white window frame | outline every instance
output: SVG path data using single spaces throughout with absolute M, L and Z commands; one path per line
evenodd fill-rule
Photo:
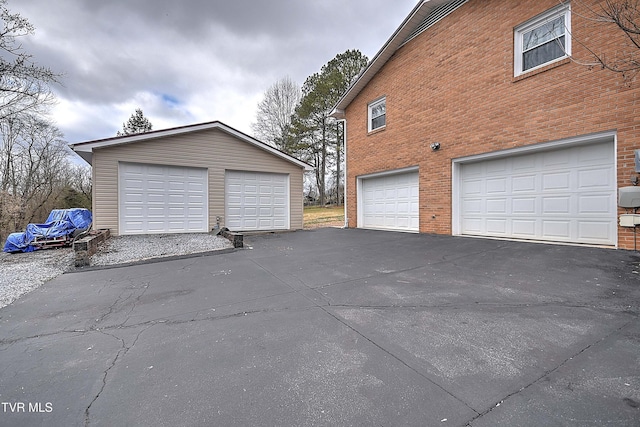
M 376 130 L 382 129 L 386 127 L 386 97 L 382 97 L 368 104 L 368 133 Z M 373 117 L 373 109 L 380 104 L 385 104 L 385 124 L 377 127 L 373 129 L 373 119 L 381 116 Z
M 514 76 L 516 77 L 525 74 L 566 58 L 571 55 L 571 9 L 569 3 L 565 3 L 539 15 L 514 29 Z M 564 17 L 565 33 L 565 40 L 564 55 L 547 62 L 523 71 L 523 40 L 525 34 L 559 17 Z

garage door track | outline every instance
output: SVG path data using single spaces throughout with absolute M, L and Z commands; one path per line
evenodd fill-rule
M 316 425 L 517 426 L 639 426 L 640 414 L 640 256 L 630 251 L 359 230 L 322 229 L 311 231 L 244 237 L 252 249 L 164 262 L 65 274 L 0 311 L 0 425 L 125 426 L 193 425 L 250 426 Z

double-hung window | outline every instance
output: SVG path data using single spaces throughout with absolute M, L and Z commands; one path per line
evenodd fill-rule
M 570 24 L 570 8 L 568 4 L 563 4 L 517 27 L 514 33 L 514 75 L 518 76 L 532 70 L 568 57 L 571 53 Z
M 386 126 L 386 98 L 382 98 L 373 102 L 368 105 L 368 131 L 370 132 L 382 128 Z

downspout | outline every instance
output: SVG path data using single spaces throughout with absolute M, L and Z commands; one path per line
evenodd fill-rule
M 344 154 L 343 158 L 344 162 L 344 168 L 343 170 L 345 178 L 344 179 L 344 188 L 343 192 L 344 198 L 344 222 L 343 229 L 349 228 L 348 210 L 347 207 L 348 203 L 347 190 L 348 175 L 347 160 L 347 123 L 346 118 L 338 119 L 338 122 L 342 122 L 343 134 L 343 140 Z
M 335 118 L 338 122 L 342 122 L 343 126 L 344 162 L 345 163 L 344 172 L 345 179 L 344 180 L 344 224 L 342 228 L 345 229 L 349 227 L 348 210 L 348 196 L 347 198 L 348 191 L 347 184 L 348 178 L 347 155 L 347 124 L 345 112 L 343 109 L 334 108 L 328 116 Z

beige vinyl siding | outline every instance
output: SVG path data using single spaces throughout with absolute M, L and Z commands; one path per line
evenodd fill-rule
M 145 141 L 94 149 L 93 156 L 94 191 L 93 195 L 94 227 L 99 229 L 110 228 L 113 235 L 119 235 L 118 200 L 118 163 L 122 162 L 208 168 L 208 190 L 209 204 L 208 221 L 210 230 L 216 223 L 216 217 L 220 217 L 224 227 L 225 203 L 225 170 L 253 171 L 290 174 L 290 203 L 290 229 L 303 229 L 303 171 L 301 167 L 217 129 L 212 129 Z

